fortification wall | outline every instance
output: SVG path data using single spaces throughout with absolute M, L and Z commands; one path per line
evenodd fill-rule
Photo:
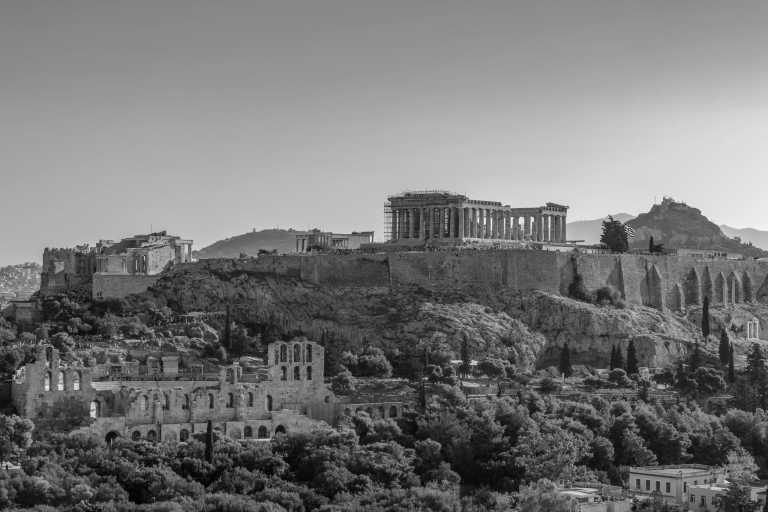
M 756 301 L 768 301 L 768 264 L 755 261 L 699 260 L 685 256 L 578 254 L 518 249 L 476 251 L 469 250 L 335 255 L 331 254 L 274 256 L 268 255 L 246 260 L 204 260 L 198 263 L 178 265 L 177 269 L 197 266 L 211 270 L 242 271 L 295 277 L 309 283 L 327 286 L 421 286 L 434 289 L 483 289 L 539 290 L 566 295 L 577 270 L 589 291 L 610 285 L 619 290 L 628 302 L 659 308 L 680 309 L 687 305 L 700 304 L 704 296 L 709 296 L 713 304 Z
M 92 293 L 93 297 L 98 299 L 121 298 L 131 294 L 142 293 L 157 282 L 161 275 L 115 274 L 111 274 L 95 273 L 93 277 Z

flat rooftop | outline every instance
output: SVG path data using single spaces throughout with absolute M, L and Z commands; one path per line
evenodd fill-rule
M 719 468 L 702 465 L 672 465 L 668 466 L 656 466 L 634 467 L 630 467 L 630 474 L 642 474 L 662 476 L 673 477 L 678 477 L 682 474 L 683 477 L 699 475 L 703 473 L 709 473 L 718 471 Z

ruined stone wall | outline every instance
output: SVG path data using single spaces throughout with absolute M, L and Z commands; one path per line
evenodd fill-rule
M 117 298 L 121 298 L 131 294 L 144 292 L 159 279 L 162 275 L 141 275 L 97 273 L 93 275 L 92 291 L 93 297 L 98 299 Z

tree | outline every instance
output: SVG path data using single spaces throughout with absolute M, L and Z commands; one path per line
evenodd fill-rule
M 693 350 L 689 359 L 689 368 L 691 372 L 696 371 L 701 365 L 702 361 L 702 357 L 699 344 L 700 343 L 696 342 Z
M 559 365 L 559 370 L 560 374 L 570 377 L 573 372 L 570 359 L 570 351 L 569 346 L 567 342 L 565 342 L 561 350 Z
M 462 339 L 461 350 L 461 356 L 462 362 L 460 368 L 460 372 L 462 377 L 466 377 L 469 373 L 471 368 L 471 360 L 470 356 L 468 338 L 465 333 Z
M 702 335 L 705 340 L 707 339 L 710 333 L 710 326 L 709 303 L 710 301 L 708 296 L 705 296 L 703 300 L 702 313 Z
M 625 225 L 620 221 L 615 219 L 610 215 L 607 221 L 603 221 L 602 228 L 602 233 L 600 242 L 606 245 L 612 252 L 623 253 L 627 251 L 629 247 L 628 238 Z
M 617 350 L 615 345 L 613 345 L 611 351 L 610 359 L 609 364 L 609 370 L 612 370 L 616 368 L 616 362 Z
M 628 375 L 630 375 L 638 373 L 638 364 L 634 341 L 631 339 L 627 348 L 626 366 L 625 367 Z
M 719 349 L 719 358 L 722 365 L 724 366 L 728 364 L 730 359 L 730 346 L 731 346 L 727 330 L 724 326 L 721 331 Z
M 208 420 L 206 433 L 205 440 L 205 459 L 209 464 L 213 464 L 213 441 L 214 443 L 213 425 L 211 420 Z
M 8 416 L 0 414 L 0 461 L 6 461 L 24 451 L 31 445 L 32 439 L 32 432 L 35 426 L 31 420 L 14 415 Z
M 759 503 L 751 500 L 750 497 L 749 487 L 736 483 L 731 483 L 726 494 L 721 497 L 720 510 L 727 512 L 749 512 L 756 511 Z
M 654 237 L 652 236 L 650 236 L 649 241 L 649 250 L 648 248 L 649 253 L 653 253 L 654 251 Z
M 728 382 L 732 384 L 735 380 L 734 352 L 734 351 L 732 342 L 729 345 L 728 375 Z

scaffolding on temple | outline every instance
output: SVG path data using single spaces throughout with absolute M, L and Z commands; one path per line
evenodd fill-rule
M 383 232 L 385 241 L 390 241 L 393 239 L 392 226 L 392 221 L 393 211 L 392 207 L 391 202 L 387 201 L 384 205 L 384 228 Z

